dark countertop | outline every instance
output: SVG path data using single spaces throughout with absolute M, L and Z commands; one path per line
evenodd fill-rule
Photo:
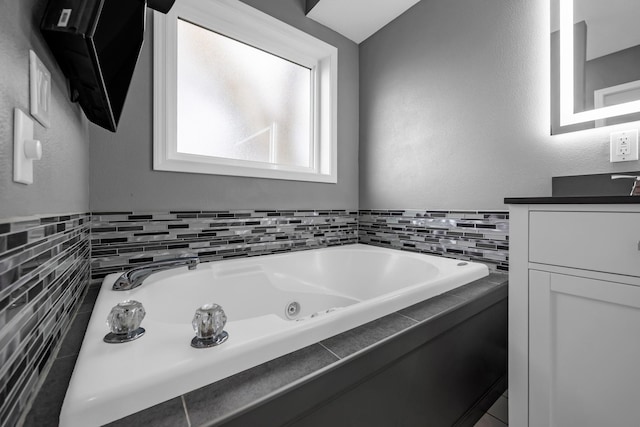
M 640 196 L 570 196 L 572 197 L 563 196 L 561 197 L 511 197 L 503 199 L 505 204 L 629 204 L 640 203 Z
M 145 425 L 168 426 L 208 425 L 223 421 L 267 398 L 270 394 L 287 389 L 301 379 L 320 374 L 324 368 L 345 362 L 359 352 L 382 344 L 386 339 L 423 322 L 429 322 L 445 312 L 458 309 L 485 294 L 507 286 L 508 274 L 492 273 L 490 275 L 450 291 L 299 350 L 157 405 L 109 424 L 110 427 L 125 427 Z M 26 418 L 24 426 L 52 427 L 57 426 L 63 399 L 99 287 L 97 283 L 90 288 L 53 365 Z

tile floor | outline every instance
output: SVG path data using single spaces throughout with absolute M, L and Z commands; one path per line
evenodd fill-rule
M 508 389 L 487 411 L 473 427 L 504 427 L 508 426 Z

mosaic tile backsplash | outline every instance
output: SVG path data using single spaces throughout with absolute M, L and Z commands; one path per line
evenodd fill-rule
M 253 256 L 328 246 L 357 243 L 357 211 L 337 210 L 235 210 L 231 211 L 174 211 L 167 213 L 100 212 L 92 213 L 92 278 L 97 279 L 110 273 L 125 270 L 137 264 L 173 258 L 186 253 L 197 255 L 204 261 L 208 261 L 239 257 Z
M 444 256 L 464 260 L 478 261 L 487 264 L 491 271 L 500 272 L 508 272 L 509 226 L 509 211 L 436 211 L 414 210 L 360 210 L 358 230 L 360 243 Z
M 53 351 L 63 336 L 72 318 L 79 300 L 89 281 L 89 261 L 90 255 L 88 214 L 73 214 L 71 215 L 33 217 L 17 219 L 11 222 L 0 220 L 0 421 L 3 426 L 15 425 L 45 372 Z
M 174 211 L 166 213 L 100 212 L 92 214 L 92 278 L 99 279 L 110 273 L 124 270 L 137 264 L 173 258 L 186 253 L 198 255 L 205 261 L 267 254 L 343 244 L 362 243 L 483 262 L 493 271 L 508 271 L 508 212 L 396 210 L 238 210 L 234 211 Z

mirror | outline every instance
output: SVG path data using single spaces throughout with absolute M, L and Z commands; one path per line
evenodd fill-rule
M 640 0 L 551 0 L 551 134 L 563 133 L 640 120 L 640 24 Z

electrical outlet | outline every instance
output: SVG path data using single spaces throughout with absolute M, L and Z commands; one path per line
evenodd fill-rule
M 625 131 L 610 133 L 610 162 L 617 162 L 638 160 L 638 129 Z

